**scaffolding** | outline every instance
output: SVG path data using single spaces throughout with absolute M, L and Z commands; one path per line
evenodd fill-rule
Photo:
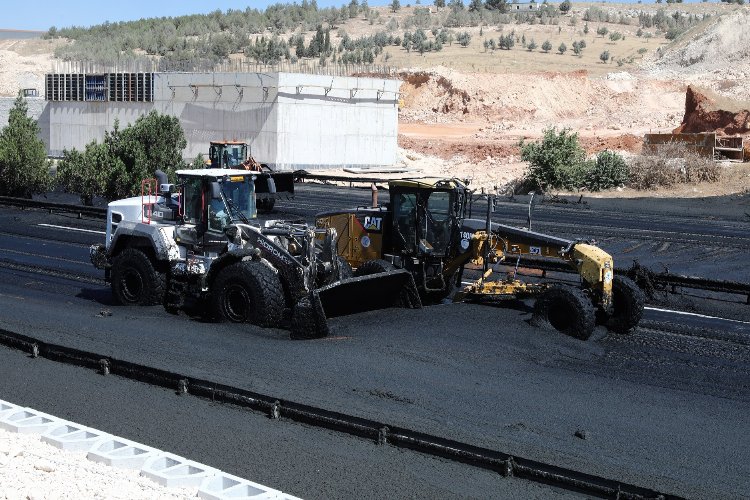
M 153 102 L 153 73 L 112 73 L 96 74 L 76 73 L 46 74 L 45 85 L 45 97 L 47 101 L 122 102 Z

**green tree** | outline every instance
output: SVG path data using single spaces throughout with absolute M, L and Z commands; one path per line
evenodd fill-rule
M 548 40 L 546 40 L 542 45 L 541 47 L 544 52 L 547 53 L 552 49 L 552 45 L 550 41 Z
M 570 0 L 564 0 L 564 1 L 560 3 L 559 8 L 560 11 L 565 14 L 566 13 L 570 11 L 572 7 Z
M 602 62 L 606 64 L 610 58 L 610 54 L 609 51 L 606 50 L 602 52 L 599 57 Z
M 536 49 L 537 47 L 537 45 L 534 39 L 532 38 L 530 42 L 527 44 L 527 48 L 530 52 Z
M 565 128 L 558 132 L 555 127 L 545 129 L 541 142 L 525 144 L 520 142 L 522 160 L 530 163 L 526 173 L 526 178 L 531 184 L 544 190 L 554 188 L 574 189 L 583 185 L 586 170 L 585 159 L 585 153 L 579 142 L 577 133 L 573 133 L 570 128 Z
M 458 33 L 457 39 L 458 43 L 463 47 L 467 47 L 470 43 L 471 39 L 471 35 L 466 31 L 463 32 L 459 34 Z
M 445 0 L 434 0 L 434 5 L 438 8 L 444 8 L 445 6 Z
M 66 151 L 58 170 L 60 183 L 67 191 L 79 193 L 85 201 L 90 201 L 93 196 L 102 196 L 109 200 L 118 199 L 134 195 L 140 192 L 142 179 L 153 178 L 156 169 L 162 170 L 174 181 L 174 171 L 185 166 L 182 156 L 186 143 L 183 131 L 177 118 L 152 111 L 147 115 L 141 116 L 131 125 L 120 131 L 118 121 L 111 132 L 106 132 L 104 140 L 100 143 L 93 141 L 87 145 L 84 152 Z
M 470 0 L 470 3 L 468 9 L 470 12 L 474 12 L 474 11 L 478 12 L 482 10 L 483 6 L 483 4 L 482 0 Z
M 606 36 L 609 31 L 607 27 L 603 26 L 598 28 L 596 34 L 602 36 L 602 37 Z
M 567 47 L 565 43 L 564 42 L 560 44 L 558 48 L 558 52 L 562 55 L 567 51 Z
M 584 182 L 585 186 L 591 191 L 596 191 L 624 185 L 628 181 L 629 175 L 629 169 L 627 163 L 621 155 L 612 151 L 606 150 L 598 154 L 595 161 L 586 172 Z
M 401 9 L 401 5 L 399 0 L 392 0 L 391 4 L 390 5 L 391 11 L 394 13 Z
M 9 114 L 8 125 L 0 131 L 0 194 L 10 196 L 25 197 L 29 198 L 34 194 L 47 192 L 51 184 L 49 171 L 50 167 L 44 144 L 38 136 L 40 131 L 38 124 L 34 119 L 28 116 L 28 106 L 25 99 L 19 93 Z
M 502 13 L 506 13 L 508 9 L 508 0 L 485 0 L 485 7 L 489 10 L 496 10 Z

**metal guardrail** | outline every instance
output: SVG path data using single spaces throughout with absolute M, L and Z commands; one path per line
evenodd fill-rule
M 107 210 L 106 208 L 92 207 L 88 207 L 80 205 L 70 204 L 56 203 L 37 200 L 22 198 L 17 198 L 4 196 L 0 196 L 0 205 L 16 206 L 22 208 L 33 208 L 61 212 L 78 214 L 80 219 L 84 215 L 86 216 L 105 219 Z
M 666 272 L 658 273 L 636 263 L 630 268 L 615 268 L 615 274 L 626 276 L 634 280 L 640 287 L 648 292 L 664 291 L 670 288 L 672 292 L 676 294 L 677 288 L 687 288 L 741 295 L 747 296 L 747 303 L 750 304 L 750 283 L 721 280 L 714 280 L 705 278 L 680 275 Z M 576 271 L 564 262 L 535 258 L 526 258 L 522 257 L 519 262 L 519 266 L 554 272 L 571 273 Z M 514 261 L 509 259 L 506 265 L 515 265 Z
M 367 419 L 331 411 L 184 375 L 47 342 L 0 328 L 0 344 L 28 353 L 33 357 L 41 356 L 51 360 L 80 366 L 96 370 L 105 375 L 112 374 L 158 386 L 175 389 L 178 394 L 189 394 L 209 400 L 233 404 L 266 414 L 275 419 L 284 418 L 368 439 L 379 445 L 388 444 L 499 472 L 504 476 L 512 476 L 605 498 L 628 499 L 653 499 L 672 500 L 680 497 L 658 492 L 654 490 L 513 455 Z

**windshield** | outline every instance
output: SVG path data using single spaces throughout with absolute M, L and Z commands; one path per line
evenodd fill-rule
M 416 254 L 418 245 L 421 253 L 445 255 L 449 246 L 452 228 L 452 194 L 448 191 L 436 191 L 424 190 L 416 192 L 394 193 L 392 197 L 396 235 L 395 245 L 402 246 L 404 251 Z
M 232 145 L 215 145 L 210 148 L 210 156 L 211 162 L 214 167 L 225 168 L 233 168 L 242 165 L 246 158 L 246 144 L 234 144 Z
M 430 193 L 426 205 L 424 225 L 425 240 L 433 247 L 433 251 L 440 254 L 444 254 L 447 250 L 451 234 L 451 193 L 442 191 Z
M 230 177 L 228 181 L 224 181 L 220 183 L 221 194 L 224 198 L 213 198 L 208 208 L 209 212 L 209 229 L 218 231 L 222 231 L 233 222 L 241 222 L 243 218 L 247 219 L 256 218 L 254 183 L 251 177 Z

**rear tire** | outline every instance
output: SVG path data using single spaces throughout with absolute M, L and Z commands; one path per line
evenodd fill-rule
M 536 301 L 531 322 L 537 326 L 549 326 L 565 334 L 585 341 L 592 335 L 595 324 L 595 309 L 590 300 L 581 289 L 563 285 L 552 285 Z
M 268 212 L 272 211 L 275 205 L 276 198 L 263 198 L 257 200 L 256 206 L 259 211 Z
M 114 258 L 112 268 L 111 288 L 116 303 L 127 306 L 143 305 L 148 306 L 162 304 L 164 297 L 166 277 L 164 273 L 157 271 L 148 256 L 140 250 L 133 248 L 127 248 Z
M 615 276 L 613 280 L 613 304 L 614 312 L 608 319 L 607 326 L 610 330 L 620 334 L 629 334 L 638 325 L 642 317 L 646 298 L 644 293 L 636 284 L 633 280 L 623 276 Z
M 391 263 L 387 261 L 381 259 L 378 259 L 365 262 L 354 271 L 354 276 L 356 277 L 365 276 L 373 274 L 392 271 L 396 270 L 396 267 Z
M 242 261 L 228 266 L 220 271 L 213 284 L 211 298 L 213 312 L 218 320 L 239 323 L 247 322 L 264 327 L 272 327 L 277 325 L 282 316 L 284 307 L 284 295 L 282 286 L 278 276 L 274 271 L 259 261 Z

